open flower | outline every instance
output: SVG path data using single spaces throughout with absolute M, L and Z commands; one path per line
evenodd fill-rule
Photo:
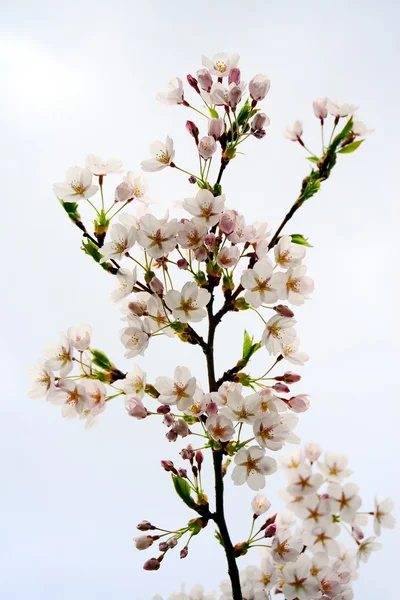
M 305 300 L 309 298 L 309 294 L 314 290 L 314 283 L 312 279 L 306 275 L 307 268 L 304 264 L 299 266 L 290 268 L 283 277 L 282 285 L 279 286 L 280 299 L 287 299 L 292 305 L 300 305 L 304 304 Z
M 176 235 L 178 231 L 178 223 L 175 218 L 168 222 L 158 219 L 154 216 L 150 214 L 146 214 L 139 220 L 139 228 L 137 232 L 137 240 L 140 245 L 147 250 L 150 257 L 155 258 L 159 258 L 172 251 L 176 245 Z
M 48 396 L 48 401 L 56 405 L 62 405 L 62 415 L 66 418 L 70 419 L 82 414 L 87 407 L 87 398 L 86 391 L 84 386 L 69 379 L 60 379 L 57 387 L 50 392 Z
M 241 389 L 237 388 L 231 391 L 228 391 L 227 396 L 227 404 L 221 410 L 227 417 L 234 421 L 248 423 L 252 423 L 256 417 L 260 409 L 261 402 L 261 398 L 259 394 L 255 393 L 245 397 L 241 393 Z
M 124 190 L 125 190 L 123 197 L 119 198 L 116 197 L 116 200 L 125 201 L 133 199 L 137 200 L 145 204 L 149 204 L 153 202 L 147 197 L 148 185 L 147 180 L 143 176 L 135 174 L 133 171 L 128 171 L 121 186 L 125 186 Z
M 327 106 L 329 113 L 336 117 L 345 117 L 351 115 L 359 108 L 356 106 L 340 100 L 332 101 L 328 99 L 327 102 Z
M 302 554 L 304 555 L 299 556 L 296 562 L 285 565 L 282 574 L 282 576 L 285 582 L 282 587 L 282 591 L 286 600 L 310 600 L 310 599 L 318 596 L 319 587 L 315 580 L 310 576 L 310 566 L 311 562 L 309 556 Z
M 93 174 L 97 176 L 103 176 L 111 174 L 119 174 L 123 172 L 122 160 L 114 158 L 104 161 L 100 156 L 93 154 L 88 154 L 86 158 L 86 167 L 90 169 Z
M 193 220 L 186 220 L 182 223 L 179 223 L 179 227 L 177 236 L 177 240 L 179 244 L 182 248 L 188 249 L 195 250 L 200 247 L 203 243 L 208 231 L 207 226 L 203 223 L 199 221 L 195 221 Z
M 121 335 L 121 340 L 126 349 L 125 356 L 127 358 L 132 358 L 139 355 L 143 355 L 148 346 L 151 335 L 150 319 L 147 317 L 143 319 L 137 318 L 131 319 L 128 327 L 122 330 Z
M 227 269 L 231 268 L 236 265 L 239 261 L 240 257 L 240 252 L 238 246 L 232 246 L 230 247 L 224 247 L 219 253 L 217 257 L 217 263 L 219 267 Z
M 347 477 L 352 474 L 351 470 L 347 468 L 348 461 L 347 457 L 343 455 L 339 455 L 327 452 L 324 457 L 324 462 L 318 462 L 318 466 L 321 472 L 328 482 L 340 482 Z
M 272 558 L 278 563 L 284 565 L 288 563 L 295 563 L 300 554 L 304 545 L 302 539 L 299 537 L 292 536 L 289 529 L 283 528 L 278 528 L 275 536 L 272 541 Z
M 274 250 L 275 256 L 275 261 L 281 268 L 286 269 L 300 265 L 306 253 L 306 251 L 304 247 L 300 245 L 292 243 L 290 235 L 283 235 L 280 239 Z
M 267 94 L 270 88 L 270 81 L 266 75 L 260 74 L 256 74 L 252 79 L 249 84 L 249 91 L 250 95 L 253 100 L 258 101 L 263 100 Z
M 268 351 L 272 356 L 278 354 L 282 351 L 282 347 L 292 343 L 296 337 L 296 333 L 293 326 L 296 324 L 296 320 L 275 315 L 267 322 L 262 338 L 262 342 L 266 347 Z
M 383 545 L 375 541 L 376 537 L 372 536 L 362 541 L 359 545 L 357 554 L 357 558 L 363 562 L 367 562 L 370 556 L 371 552 L 379 550 Z
M 226 53 L 219 53 L 214 55 L 211 59 L 203 55 L 202 58 L 202 65 L 207 68 L 212 75 L 220 77 L 224 77 L 228 76 L 231 69 L 235 68 L 238 64 L 240 56 L 237 54 L 233 54 L 230 56 Z
M 232 421 L 224 415 L 213 414 L 208 417 L 206 423 L 206 427 L 210 434 L 216 441 L 225 442 L 229 441 L 234 436 L 235 432 Z
M 284 131 L 284 136 L 291 141 L 292 141 L 296 142 L 301 141 L 301 137 L 303 133 L 303 128 L 302 123 L 299 119 L 293 123 L 287 126 Z
M 168 307 L 172 312 L 174 318 L 179 320 L 184 323 L 201 321 L 207 314 L 207 312 L 204 307 L 207 305 L 210 299 L 210 294 L 207 290 L 200 288 L 193 282 L 187 282 L 180 292 L 176 290 L 171 290 L 167 292 L 165 300 Z
M 271 506 L 271 502 L 264 496 L 260 494 L 257 494 L 253 499 L 251 503 L 251 507 L 254 515 L 259 516 L 264 513 L 268 511 Z
M 343 487 L 338 483 L 330 483 L 327 490 L 332 506 L 333 512 L 338 513 L 341 519 L 346 522 L 351 523 L 355 520 L 356 514 L 362 503 L 361 498 L 358 494 L 359 487 L 353 483 L 346 483 Z
M 287 488 L 288 493 L 293 496 L 304 496 L 316 493 L 324 481 L 322 475 L 319 473 L 313 473 L 311 467 L 307 464 L 301 464 L 298 469 L 290 471 L 289 480 L 289 484 Z
M 70 373 L 73 367 L 73 348 L 68 338 L 62 332 L 60 335 L 60 340 L 58 344 L 51 344 L 46 347 L 47 367 L 52 370 L 59 371 L 61 377 L 64 377 Z
M 111 226 L 110 231 L 110 235 L 111 241 L 107 242 L 101 249 L 104 257 L 99 261 L 102 263 L 112 259 L 116 259 L 120 260 L 134 245 L 136 240 L 136 231 L 134 227 L 127 228 L 123 224 L 118 223 Z
M 86 379 L 81 382 L 86 392 L 87 408 L 93 416 L 97 415 L 104 411 L 106 404 L 105 400 L 107 393 L 106 387 L 100 381 L 94 380 Z
M 214 195 L 208 190 L 202 190 L 204 189 L 198 191 L 198 192 L 194 198 L 186 198 L 183 202 L 183 208 L 195 217 L 195 222 L 200 222 L 210 227 L 211 227 L 217 224 L 224 207 L 225 199 L 224 195 L 214 197 Z
M 70 327 L 67 332 L 67 336 L 72 345 L 76 349 L 81 352 L 87 349 L 91 342 L 92 330 L 91 326 L 87 324 L 83 324 L 78 327 Z
M 29 397 L 35 399 L 44 397 L 53 388 L 54 382 L 54 375 L 45 359 L 37 361 L 36 366 L 30 367 L 28 373 L 32 383 L 29 393 Z
M 162 404 L 174 405 L 175 404 L 181 403 L 180 410 L 184 410 L 192 403 L 196 388 L 196 378 L 191 376 L 191 374 L 188 368 L 178 366 L 175 370 L 173 379 L 168 377 L 162 376 L 157 377 L 155 383 L 155 387 L 160 394 L 158 401 Z
M 56 183 L 53 186 L 53 191 L 56 195 L 58 197 L 67 202 L 76 202 L 83 199 L 87 199 L 91 197 L 98 191 L 98 185 L 92 185 L 92 173 L 90 169 L 76 166 L 68 169 L 66 173 L 66 182 Z
M 152 143 L 150 147 L 150 150 L 152 158 L 142 161 L 141 166 L 143 170 L 148 172 L 159 171 L 169 166 L 172 162 L 175 155 L 175 151 L 173 147 L 173 140 L 167 135 L 165 144 L 159 141 Z
M 277 413 L 269 413 L 260 419 L 257 419 L 254 423 L 253 429 L 255 437 L 260 446 L 276 451 L 282 448 L 291 431 L 289 427 L 281 423 L 281 416 Z
M 290 344 L 283 345 L 282 350 L 282 354 L 286 360 L 293 364 L 298 365 L 302 365 L 309 360 L 309 356 L 305 353 L 299 350 L 300 342 L 299 338 L 295 338 Z
M 165 104 L 169 105 L 182 104 L 184 100 L 184 96 L 183 85 L 182 80 L 178 77 L 176 77 L 171 79 L 168 83 L 167 89 L 158 93 L 156 99 Z
M 134 364 L 132 370 L 127 374 L 125 379 L 123 383 L 123 389 L 126 395 L 133 395 L 140 400 L 145 396 L 146 378 L 146 373 L 136 364 Z
M 391 513 L 394 507 L 393 501 L 389 498 L 387 498 L 383 501 L 379 503 L 375 497 L 374 523 L 374 531 L 376 535 L 381 535 L 381 527 L 390 529 L 394 528 L 396 522 L 394 518 Z
M 335 538 L 340 534 L 341 529 L 337 522 L 324 525 L 319 525 L 310 530 L 304 530 L 302 534 L 304 544 L 310 547 L 311 552 L 324 552 L 330 555 L 337 555 L 339 552 L 339 545 Z
M 124 268 L 119 269 L 116 275 L 118 286 L 116 290 L 111 294 L 111 302 L 117 302 L 125 297 L 131 293 L 134 286 L 137 280 L 137 272 L 136 265 L 132 271 L 128 269 Z
M 235 456 L 235 466 L 232 473 L 232 479 L 236 485 L 242 485 L 246 482 L 252 490 L 257 491 L 265 487 L 265 476 L 273 474 L 277 469 L 277 462 L 272 458 L 265 456 L 265 450 L 256 445 L 249 448 L 242 448 Z
M 275 283 L 276 277 L 273 273 L 273 267 L 270 261 L 266 259 L 264 260 L 259 260 L 252 269 L 247 269 L 243 271 L 241 278 L 241 284 L 246 289 L 245 298 L 247 302 L 256 308 L 260 307 L 263 303 L 270 304 L 276 301 L 279 295 Z

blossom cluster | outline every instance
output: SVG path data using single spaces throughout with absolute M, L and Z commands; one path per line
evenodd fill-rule
M 63 417 L 84 419 L 87 426 L 94 424 L 111 399 L 123 398 L 128 416 L 138 419 L 159 418 L 170 443 L 195 435 L 201 446 L 194 450 L 190 442 L 179 453 L 186 466 L 176 467 L 172 460 L 161 461 L 181 499 L 197 516 L 175 531 L 159 528 L 144 520 L 137 527 L 142 533 L 134 542 L 139 551 L 158 545 L 160 554 L 144 562 L 146 571 L 158 570 L 167 553 L 187 536 L 179 557 L 186 558 L 190 541 L 213 520 L 219 529 L 219 538 L 229 558 L 235 560 L 257 545 L 267 546 L 261 567 L 250 567 L 241 572 L 241 580 L 221 583 L 221 600 L 267 600 L 272 590 L 283 594 L 287 600 L 352 600 L 351 581 L 356 577 L 357 560 L 363 560 L 378 546 L 374 537 L 363 538 L 364 515 L 359 512 L 361 502 L 356 485 L 342 482 L 350 474 L 345 458 L 328 454 L 319 462 L 320 449 L 313 444 L 281 461 L 280 467 L 288 474 L 289 483 L 283 495 L 288 511 L 269 516 L 254 534 L 257 519 L 271 508 L 266 498 L 257 495 L 252 504 L 253 518 L 249 539 L 233 546 L 220 527 L 224 515 L 211 511 L 201 476 L 208 450 L 221 480 L 229 470 L 236 486 L 246 484 L 256 492 L 266 487 L 266 477 L 278 471 L 277 453 L 287 445 L 300 443 L 294 431 L 299 416 L 311 406 L 308 394 L 292 392 L 292 386 L 301 380 L 300 374 L 281 368 L 283 363 L 302 367 L 309 357 L 300 347 L 294 312 L 309 300 L 315 286 L 305 264 L 308 241 L 302 234 L 289 234 L 282 231 L 297 210 L 318 191 L 336 163 L 338 155 L 354 153 L 370 130 L 354 115 L 357 106 L 320 97 L 312 105 L 321 129 L 322 150 L 314 154 L 306 145 L 301 121 L 287 127 L 283 135 L 302 146 L 311 167 L 294 205 L 273 234 L 266 221 L 249 222 L 223 191 L 222 178 L 229 165 L 239 158 L 242 143 L 266 138 L 270 119 L 259 107 L 270 91 L 270 81 L 264 73 L 253 76 L 248 85 L 242 80 L 238 55 L 222 53 L 210 58 L 202 57 L 202 68 L 187 76 L 188 90 L 179 76 L 169 81 L 167 88 L 156 96 L 161 102 L 191 110 L 203 121 L 203 129 L 189 119 L 184 127 L 193 140 L 199 166 L 197 174 L 182 168 L 180 152 L 170 135 L 150 145 L 150 157 L 141 162 L 142 172 L 159 172 L 168 168 L 185 175 L 194 190 L 171 212 L 160 214 L 157 205 L 150 197 L 147 179 L 132 169 L 124 173 L 122 161 L 88 154 L 84 166 L 68 168 L 65 181 L 54 184 L 53 190 L 67 214 L 83 234 L 82 249 L 107 272 L 115 276 L 116 286 L 110 299 L 121 307 L 123 326 L 119 334 L 128 361 L 145 355 L 157 336 L 167 336 L 198 347 L 205 356 L 209 378 L 207 389 L 188 367 L 179 364 L 172 373 L 158 372 L 153 381 L 137 362 L 130 363 L 127 372 L 115 365 L 104 352 L 93 348 L 91 326 L 70 327 L 46 353 L 33 370 L 30 395 L 60 406 Z M 214 332 L 227 313 L 251 311 L 260 319 L 262 331 L 254 337 L 244 330 L 239 362 L 222 374 L 214 373 Z M 389 499 L 366 515 L 373 515 L 376 536 L 382 527 L 393 525 Z M 256 376 L 246 371 L 255 353 L 261 351 L 271 362 L 266 372 Z M 336 538 L 344 527 L 358 546 L 356 555 L 342 550 Z M 94 232 L 89 232 L 79 213 L 79 202 L 87 202 L 94 211 Z M 199 585 L 189 592 L 171 596 L 175 600 L 211 600 Z M 110 202 L 104 195 L 104 181 L 118 175 Z M 328 144 L 324 140 L 324 130 L 330 114 L 334 118 Z M 202 336 L 196 326 L 203 321 L 208 323 L 207 337 Z M 200 109 L 188 101 L 187 90 L 201 103 Z M 216 493 L 223 493 L 223 486 L 216 480 Z M 293 514 L 300 522 L 296 529 Z

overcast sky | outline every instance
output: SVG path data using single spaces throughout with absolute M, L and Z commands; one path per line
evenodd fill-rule
M 201 67 L 200 55 L 224 51 L 240 53 L 243 80 L 264 71 L 273 83 L 264 107 L 272 122 L 264 141 L 249 140 L 245 156 L 238 157 L 226 173 L 224 188 L 228 204 L 244 211 L 248 220 L 263 219 L 275 228 L 296 196 L 308 166 L 301 148 L 282 138 L 282 128 L 293 119 L 303 118 L 306 142 L 319 149 L 319 130 L 310 102 L 324 94 L 360 105 L 359 115 L 376 131 L 355 155 L 341 157 L 332 176 L 318 196 L 302 207 L 287 232 L 305 234 L 313 244 L 306 261 L 316 285 L 312 300 L 297 313 L 303 348 L 312 356 L 297 390 L 312 394 L 313 408 L 301 418 L 297 431 L 305 441 L 316 441 L 327 449 L 348 454 L 368 510 L 376 493 L 399 500 L 398 303 L 398 142 L 399 78 L 398 5 L 391 0 L 324 3 L 312 1 L 194 2 L 150 0 L 142 3 L 93 1 L 27 2 L 2 3 L 0 54 L 1 165 L 3 270 L 1 364 L 4 370 L 0 426 L 1 481 L 0 594 L 5 600 L 111 600 L 150 599 L 155 592 L 168 595 L 184 580 L 216 589 L 225 572 L 225 561 L 209 530 L 195 540 L 185 561 L 170 555 L 157 574 L 143 572 L 142 564 L 149 555 L 132 549 L 136 523 L 144 518 L 176 528 L 192 515 L 182 510 L 166 475 L 158 466 L 160 458 L 175 458 L 179 447 L 163 440 L 165 431 L 149 419 L 141 423 L 127 417 L 121 402 L 109 405 L 97 428 L 85 431 L 81 422 L 63 420 L 57 407 L 27 398 L 26 369 L 42 355 L 43 347 L 71 325 L 89 321 L 94 327 L 94 346 L 105 349 L 122 368 L 129 368 L 118 338 L 120 313 L 108 301 L 115 282 L 79 251 L 79 233 L 66 219 L 50 189 L 54 181 L 62 181 L 66 167 L 83 163 L 87 152 L 120 157 L 127 169 L 138 170 L 140 161 L 148 157 L 148 144 L 169 134 L 175 139 L 178 164 L 190 169 L 196 162 L 183 124 L 191 116 L 184 107 L 164 107 L 153 99 L 170 77 L 194 72 Z M 356 586 L 356 599 L 393 598 L 398 566 L 398 532 L 384 532 L 384 550 L 372 557 Z M 200 379 L 205 373 L 200 351 L 158 338 L 141 363 L 151 376 L 170 373 L 182 360 Z M 166 205 L 193 193 L 185 178 L 170 170 L 150 175 L 150 195 Z M 248 529 L 250 490 L 229 487 L 228 515 L 235 541 L 244 538 Z M 239 358 L 241 330 L 229 315 L 218 337 L 218 370 L 231 366 Z M 274 480 L 270 480 L 265 491 L 279 509 Z M 259 323 L 251 318 L 247 327 L 255 334 Z

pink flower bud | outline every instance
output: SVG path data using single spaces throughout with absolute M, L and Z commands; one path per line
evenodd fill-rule
M 266 136 L 266 131 L 263 129 L 261 129 L 254 132 L 253 131 L 253 136 L 257 139 L 261 139 Z
M 295 373 L 288 371 L 290 372 L 286 372 L 281 376 L 274 377 L 276 381 L 282 381 L 285 383 L 290 384 L 299 382 L 301 380 L 301 376 Z
M 199 471 L 201 468 L 201 464 L 202 464 L 204 459 L 203 454 L 199 449 L 198 451 L 196 451 L 195 457 L 197 464 L 199 468 Z
M 313 107 L 315 116 L 320 119 L 322 123 L 327 116 L 328 114 L 327 103 L 327 99 L 326 97 L 323 97 L 319 98 L 313 102 Z
M 169 546 L 168 546 L 167 542 L 164 541 L 159 543 L 159 551 L 164 553 L 168 551 L 169 550 Z
M 150 282 L 149 285 L 151 290 L 158 295 L 163 295 L 164 291 L 164 286 L 162 282 L 156 277 L 153 277 Z
M 187 260 L 183 258 L 177 261 L 177 265 L 179 269 L 183 270 L 187 270 L 189 266 L 189 264 Z
M 211 88 L 213 84 L 213 80 L 211 75 L 209 71 L 206 69 L 202 69 L 198 71 L 197 72 L 197 76 L 201 89 L 207 92 L 210 92 Z
M 202 262 L 206 260 L 208 256 L 208 253 L 206 248 L 204 247 L 206 246 L 200 246 L 195 252 L 195 257 L 197 261 Z
M 294 313 L 286 306 L 281 304 L 274 307 L 273 307 L 276 312 L 280 315 L 285 317 L 290 318 L 294 317 Z
M 306 458 L 312 463 L 316 462 L 319 458 L 322 452 L 321 448 L 318 444 L 310 442 L 304 445 L 304 450 Z
M 186 422 L 182 419 L 178 419 L 175 423 L 174 426 L 174 430 L 178 435 L 182 437 L 186 437 L 189 433 L 189 428 Z
M 178 434 L 172 429 L 170 429 L 165 436 L 167 440 L 171 442 L 175 442 L 177 440 Z
M 190 445 L 188 445 L 188 447 L 181 450 L 180 454 L 183 460 L 187 460 L 192 461 L 194 458 L 194 451 L 192 446 Z
M 278 382 L 272 386 L 275 391 L 283 393 L 288 393 L 290 392 L 290 388 L 286 385 L 282 383 Z
M 222 232 L 226 235 L 230 235 L 234 231 L 236 224 L 238 213 L 233 210 L 228 210 L 221 214 L 219 225 Z
M 155 528 L 149 521 L 145 520 L 144 520 L 138 524 L 137 527 L 138 530 L 143 531 L 154 530 Z
M 197 178 L 193 175 L 192 175 L 188 178 L 188 182 L 191 184 L 196 184 L 197 180 Z
M 144 315 L 145 311 L 145 307 L 140 303 L 136 302 L 130 302 L 128 305 L 128 309 L 136 316 L 140 317 Z
M 164 415 L 163 424 L 167 426 L 167 427 L 171 427 L 175 422 L 175 417 L 169 413 Z
M 217 414 L 218 412 L 218 406 L 216 402 L 212 401 L 208 403 L 206 407 L 206 411 L 207 415 Z
M 215 141 L 214 137 L 210 136 L 205 136 L 201 138 L 198 144 L 198 150 L 201 157 L 205 160 L 207 160 L 213 156 L 217 149 L 216 141 Z
M 169 413 L 171 409 L 172 408 L 168 405 L 162 405 L 158 407 L 156 412 L 159 414 L 161 414 L 165 415 Z
M 187 76 L 187 80 L 189 84 L 196 92 L 200 94 L 200 91 L 198 86 L 198 82 L 196 78 L 189 74 Z
M 211 248 L 213 247 L 215 243 L 216 237 L 214 233 L 210 233 L 205 237 L 204 242 L 207 247 Z
M 215 141 L 216 140 L 220 139 L 224 132 L 225 128 L 224 122 L 222 118 L 213 118 L 208 120 L 208 135 L 214 137 Z
M 354 526 L 352 526 L 352 534 L 355 539 L 359 541 L 363 540 L 364 536 L 365 537 L 363 532 L 360 527 Z
M 310 401 L 308 396 L 303 394 L 301 395 L 297 395 L 291 398 L 287 401 L 287 405 L 296 413 L 300 413 L 304 412 L 308 410 L 310 406 Z
M 180 552 L 180 558 L 183 559 L 187 557 L 188 553 L 188 546 L 185 546 Z
M 167 545 L 169 549 L 171 549 L 175 547 L 177 545 L 178 541 L 177 537 L 175 536 L 171 536 L 173 537 L 168 538 L 166 542 Z
M 251 123 L 251 130 L 254 131 L 262 130 L 264 127 L 269 125 L 270 121 L 268 117 L 265 113 L 260 112 L 255 115 Z
M 140 550 L 144 550 L 148 548 L 152 545 L 154 541 L 153 537 L 148 535 L 137 537 L 134 541 L 136 549 Z
M 147 411 L 146 409 L 140 400 L 133 397 L 128 397 L 125 401 L 125 407 L 128 413 L 128 415 L 137 419 L 144 419 L 147 415 Z
M 173 462 L 169 460 L 161 460 L 161 465 L 167 473 L 168 472 L 172 472 L 176 475 L 178 474 Z
M 178 471 L 179 476 L 183 478 L 187 478 L 187 470 L 183 468 L 179 468 Z
M 238 84 L 240 83 L 240 79 L 241 75 L 240 69 L 235 67 L 236 68 L 231 69 L 229 73 L 228 80 L 228 85 L 232 84 L 230 83 Z
M 235 110 L 237 106 L 240 102 L 242 98 L 242 92 L 241 88 L 237 85 L 232 83 L 229 87 L 228 96 L 228 102 L 230 107 L 234 110 Z
M 114 197 L 116 202 L 127 202 L 128 200 L 132 200 L 134 196 L 134 192 L 133 188 L 130 184 L 126 182 L 122 182 L 122 183 L 118 185 L 115 191 Z
M 151 558 L 145 562 L 143 566 L 143 569 L 149 571 L 154 571 L 159 569 L 161 564 L 159 560 L 155 558 Z
M 249 91 L 250 95 L 253 100 L 258 101 L 263 100 L 267 94 L 270 88 L 270 81 L 265 75 L 261 74 L 257 74 L 249 83 Z
M 197 145 L 198 143 L 198 141 L 199 131 L 197 127 L 194 122 L 193 122 L 189 120 L 186 123 L 186 129 L 191 136 L 195 139 L 196 143 Z
M 275 514 L 268 518 L 265 522 L 261 529 L 264 530 L 269 526 L 272 524 L 274 524 L 276 520 L 277 515 L 275 512 Z
M 275 523 L 269 525 L 265 528 L 265 532 L 264 534 L 265 538 L 269 538 L 274 537 L 276 533 L 277 527 Z

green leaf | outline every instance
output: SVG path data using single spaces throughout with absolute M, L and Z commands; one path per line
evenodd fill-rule
M 356 149 L 366 140 L 363 139 L 356 141 L 345 146 L 338 151 L 338 153 L 343 154 L 349 154 L 355 151 Z
M 247 331 L 246 329 L 244 332 L 242 358 L 246 358 L 251 349 L 253 343 L 253 339 Z
M 307 161 L 308 160 L 313 163 L 318 163 L 320 159 L 318 157 L 314 156 L 309 156 L 311 157 L 307 157 Z
M 114 367 L 113 366 L 110 360 L 106 355 L 105 353 L 99 350 L 93 349 L 89 349 L 91 354 L 92 354 L 92 362 L 97 366 L 105 370 L 110 370 Z
M 243 126 L 248 119 L 250 115 L 251 107 L 249 100 L 247 99 L 245 103 L 242 107 L 237 117 L 237 122 L 239 126 Z
M 218 114 L 217 110 L 212 107 L 209 107 L 209 111 L 212 118 L 219 118 L 219 114 Z
M 306 239 L 302 234 L 291 234 L 292 243 L 309 247 L 313 247 L 308 241 L 307 237 Z
M 223 548 L 224 546 L 224 545 L 220 532 L 217 530 L 214 531 L 214 536 L 215 538 L 219 543 Z
M 195 506 L 195 502 L 191 495 L 190 487 L 187 481 L 183 478 L 178 475 L 172 475 L 173 484 L 177 494 L 188 507 L 192 508 Z
M 58 198 L 59 201 L 61 205 L 67 213 L 69 217 L 73 222 L 80 221 L 81 219 L 80 215 L 78 211 L 78 204 L 76 203 L 69 202 L 65 202 L 60 198 Z
M 335 150 L 336 150 L 339 145 L 340 144 L 345 140 L 348 135 L 352 130 L 353 124 L 353 119 L 351 116 L 349 120 L 348 120 L 343 128 L 340 133 L 336 135 L 330 146 L 330 149 Z

